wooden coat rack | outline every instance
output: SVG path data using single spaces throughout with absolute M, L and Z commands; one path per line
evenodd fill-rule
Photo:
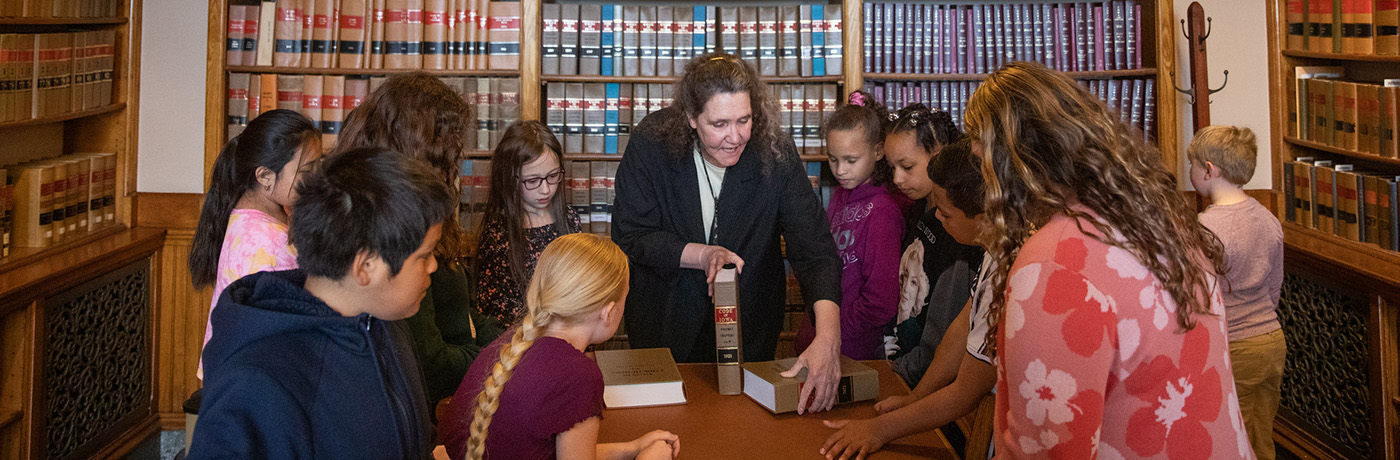
M 1175 72 L 1171 72 L 1172 83 L 1176 90 L 1188 96 L 1188 103 L 1192 105 L 1193 125 L 1193 133 L 1210 124 L 1209 95 L 1223 90 L 1228 83 L 1228 70 L 1224 71 L 1225 79 L 1219 88 L 1210 89 L 1209 85 L 1206 40 L 1211 32 L 1211 18 L 1205 17 L 1202 6 L 1197 2 L 1192 2 L 1188 7 L 1187 18 L 1181 21 L 1183 32 L 1187 40 L 1189 51 L 1190 81 L 1189 89 L 1184 89 L 1176 84 Z

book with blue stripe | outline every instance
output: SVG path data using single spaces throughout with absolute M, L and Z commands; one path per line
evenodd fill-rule
M 692 16 L 693 31 L 692 34 L 692 56 L 698 56 L 703 55 L 706 51 L 707 36 L 706 33 L 706 24 L 708 16 L 708 6 L 694 6 Z M 709 43 L 714 43 L 711 38 Z
M 613 5 L 602 5 L 600 13 L 600 68 L 600 75 L 609 76 L 614 75 L 615 46 L 614 23 L 614 10 Z
M 811 14 L 813 25 L 811 37 L 812 76 L 826 76 L 826 46 L 825 44 L 826 32 L 824 5 L 819 3 L 811 5 Z
M 604 153 L 609 154 L 616 154 L 620 153 L 618 149 L 619 119 L 619 103 L 620 87 L 619 83 L 606 83 L 605 94 L 605 134 Z M 605 65 L 604 69 L 609 69 Z

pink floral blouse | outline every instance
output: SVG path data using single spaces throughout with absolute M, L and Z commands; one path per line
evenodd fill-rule
M 252 273 L 293 269 L 297 268 L 296 252 L 288 243 L 288 225 L 261 211 L 253 209 L 235 209 L 231 213 L 221 249 L 210 309 L 211 313 L 224 289 L 235 280 Z M 212 335 L 212 326 L 206 317 L 206 328 L 203 341 L 206 346 Z M 202 380 L 202 357 L 196 375 Z
M 1211 291 L 1211 315 L 1196 315 L 1197 326 L 1183 332 L 1176 321 L 1176 304 L 1148 268 L 1126 250 L 1097 241 L 1084 232 L 1094 232 L 1091 223 L 1059 215 L 1028 240 L 1011 269 L 1007 285 L 1007 301 L 997 334 L 996 449 L 999 458 L 1112 459 L 1254 459 L 1242 422 L 1230 366 L 1223 304 L 1218 285 Z

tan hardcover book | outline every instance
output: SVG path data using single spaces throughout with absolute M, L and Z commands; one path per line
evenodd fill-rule
M 1314 161 L 1313 176 L 1313 186 L 1314 203 L 1316 210 L 1315 218 L 1316 228 L 1324 233 L 1337 234 L 1335 215 L 1336 204 L 1335 199 L 1335 171 L 1332 161 Z
M 52 217 L 52 242 L 57 243 L 67 239 L 67 206 L 68 200 L 67 193 L 68 171 L 66 163 L 49 160 L 42 160 L 35 162 L 53 170 L 51 184 L 52 192 L 52 199 L 49 204 L 49 211 Z
M 69 190 L 70 203 L 67 214 L 71 216 L 76 225 L 70 226 L 70 232 L 75 230 L 80 234 L 84 234 L 93 229 L 89 207 L 91 188 L 90 176 L 91 172 L 91 160 L 77 155 L 68 155 L 62 158 L 69 162 L 70 171 Z
M 345 115 L 348 119 L 349 113 L 362 104 L 369 92 L 368 87 L 369 83 L 369 79 L 361 77 L 350 77 L 345 80 L 344 99 L 342 106 Z
M 796 357 L 774 361 L 747 363 L 743 365 L 744 372 L 743 393 L 767 409 L 776 414 L 797 411 L 802 388 L 808 372 L 805 368 L 795 378 L 784 378 L 780 374 L 795 365 Z M 879 378 L 876 370 L 842 355 L 840 359 L 841 374 L 836 401 L 839 404 L 876 399 L 879 394 Z
M 407 51 L 409 38 L 408 33 L 408 17 L 411 0 L 386 0 L 384 43 L 384 69 L 404 69 L 409 68 Z
M 18 58 L 17 63 L 17 82 L 18 90 L 14 101 L 16 106 L 14 114 L 16 119 L 27 119 L 35 116 L 35 95 L 37 91 L 35 83 L 35 76 L 39 68 L 38 64 L 36 44 L 38 35 L 32 34 L 18 34 L 13 36 L 16 42 L 15 54 Z
M 321 101 L 322 107 L 321 129 L 322 133 L 322 145 L 324 149 L 328 149 L 336 145 L 344 117 L 343 105 L 344 101 L 345 77 L 340 75 L 324 75 L 323 89 Z
M 259 81 L 260 79 L 258 96 L 259 100 L 259 114 L 278 108 L 278 75 L 274 74 L 258 74 Z
M 1379 90 L 1382 104 L 1382 148 L 1380 154 L 1385 157 L 1392 158 L 1400 157 L 1400 134 L 1400 85 L 1400 80 L 1386 80 L 1386 84 Z
M 647 348 L 649 349 L 601 350 L 595 352 L 595 359 L 602 374 L 605 386 L 603 398 L 607 408 L 640 407 L 685 404 L 686 400 L 681 375 L 668 348 Z
M 86 153 L 78 153 L 70 155 L 84 164 L 79 167 L 85 167 L 87 171 L 86 179 L 81 182 L 87 183 L 86 196 L 87 202 L 85 208 L 90 231 L 107 227 L 105 216 L 104 201 L 103 197 L 105 188 L 104 180 L 105 176 L 105 166 L 104 159 L 100 154 Z
M 89 82 L 89 54 L 88 41 L 91 32 L 74 32 L 71 52 L 73 57 L 72 72 L 72 82 L 70 87 L 69 110 L 75 112 L 84 110 L 84 106 L 87 102 Z
M 258 74 L 252 74 L 249 79 L 247 97 L 247 106 L 246 115 L 248 122 L 257 117 L 261 112 L 261 84 L 262 80 Z
M 70 239 L 78 237 L 78 222 L 81 217 L 77 212 L 77 203 L 81 197 L 79 195 L 80 191 L 77 186 L 79 182 L 77 162 L 63 157 L 60 157 L 48 160 L 56 164 L 61 164 L 64 171 L 63 182 L 64 199 L 61 203 L 56 202 L 55 207 L 63 207 L 65 238 Z
M 1381 179 L 1373 174 L 1362 175 L 1363 189 L 1362 193 L 1364 210 L 1364 242 L 1381 245 L 1382 229 L 1380 217 L 1379 199 L 1384 190 L 1381 184 Z
M 1361 217 L 1365 210 L 1359 206 L 1362 202 L 1358 200 L 1358 193 L 1362 186 L 1359 181 L 1361 176 L 1354 172 L 1354 165 L 1336 165 L 1335 170 L 1335 215 L 1337 235 L 1355 241 L 1361 241 Z
M 585 152 L 585 91 L 583 83 L 565 83 L 565 149 L 567 153 L 581 154 Z
M 106 30 L 102 32 L 102 55 L 103 57 L 99 92 L 99 106 L 106 106 L 113 104 L 113 94 L 116 65 L 116 56 L 115 52 L 116 44 L 116 30 Z
M 16 247 L 44 247 L 51 244 L 53 236 L 52 218 L 54 169 L 48 165 L 32 162 L 9 168 L 9 172 L 14 188 L 14 227 L 11 244 Z
M 111 226 L 117 224 L 115 199 L 116 193 L 116 180 L 117 158 L 116 153 L 101 153 L 104 167 L 104 172 L 103 181 L 104 187 L 103 194 L 104 226 Z
M 334 66 L 337 55 L 336 44 L 334 37 L 335 25 L 331 23 L 335 15 L 335 7 L 339 0 L 316 0 L 312 17 L 312 35 L 311 44 L 310 67 L 317 68 L 329 68 Z
M 520 31 L 521 11 L 521 4 L 517 1 L 490 1 L 489 6 L 490 16 L 488 36 L 490 44 L 488 65 L 491 70 L 520 70 L 520 49 L 521 35 Z
M 1350 0 L 1355 4 L 1353 16 L 1355 20 L 1352 26 L 1353 53 L 1364 54 L 1374 54 L 1376 49 L 1374 29 L 1375 15 L 1373 0 Z
M 1393 55 L 1400 54 L 1400 2 L 1392 0 L 1377 0 L 1374 5 L 1375 22 L 1374 26 L 1375 42 L 1375 53 L 1383 55 Z
M 1297 50 L 1306 50 L 1306 23 L 1307 17 L 1306 4 L 1306 0 L 1287 0 L 1286 7 L 1286 32 L 1287 36 L 1286 49 Z
M 475 70 L 479 69 L 478 56 L 481 51 L 480 43 L 484 33 L 481 29 L 480 22 L 482 11 L 479 0 L 464 0 L 464 11 L 462 15 L 464 28 L 463 32 L 464 38 L 462 68 Z
M 13 225 L 13 210 L 14 206 L 13 195 L 13 187 L 9 179 L 7 168 L 0 168 L 0 257 L 7 257 L 10 253 L 12 239 Z
M 323 107 L 322 102 L 325 78 L 321 75 L 304 75 L 303 78 L 301 113 L 314 122 L 319 129 L 321 125 Z M 323 137 L 322 142 L 323 146 L 333 145 L 325 142 Z
M 258 8 L 259 13 L 257 30 L 256 47 L 253 51 L 253 61 L 249 65 L 266 66 L 273 66 L 276 35 L 278 6 L 276 0 L 263 0 Z
M 18 91 L 16 87 L 17 77 L 17 58 L 14 54 L 14 34 L 0 34 L 0 122 L 11 121 L 15 119 L 15 105 L 14 100 Z
M 1332 86 L 1330 80 L 1318 79 L 1310 79 L 1307 83 L 1308 89 L 1310 118 L 1314 119 L 1309 131 L 1312 141 L 1331 145 L 1334 131 L 1331 115 Z
M 226 27 L 225 54 L 226 63 L 230 66 L 239 66 L 243 65 L 242 59 L 243 57 L 242 49 L 245 19 L 244 15 L 246 10 L 241 5 L 229 5 L 227 23 Z
M 276 0 L 275 13 L 273 59 L 273 65 L 280 67 L 297 67 L 300 47 L 299 42 L 301 27 L 301 16 L 302 12 L 299 8 L 299 0 Z
M 1294 160 L 1293 179 L 1295 190 L 1295 212 L 1298 223 L 1308 228 L 1316 228 L 1316 212 L 1314 204 L 1313 183 L 1313 157 L 1301 157 Z
M 1335 100 L 1333 105 L 1337 120 L 1334 124 L 1333 146 L 1354 151 L 1357 147 L 1356 124 L 1358 116 L 1357 111 L 1356 84 L 1351 82 L 1336 81 L 1333 87 Z
M 249 66 L 256 65 L 257 55 L 257 49 L 259 45 L 260 5 L 244 5 L 240 7 L 244 10 L 243 18 L 244 22 L 243 28 L 242 43 L 240 50 L 242 55 L 241 60 L 242 65 Z
M 578 217 L 582 228 L 591 228 L 591 218 L 590 207 L 591 189 L 590 185 L 591 162 L 585 161 L 569 161 L 569 190 L 568 203 Z
M 451 34 L 452 40 L 450 57 L 451 69 L 460 70 L 466 69 L 467 35 L 467 30 L 469 26 L 466 20 L 468 7 L 466 0 L 452 0 L 452 9 Z
M 1309 50 L 1317 52 L 1333 52 L 1333 42 L 1332 17 L 1333 13 L 1331 1 L 1308 0 L 1308 21 L 1309 27 L 1307 41 Z
M 1357 137 L 1357 151 L 1374 155 L 1379 153 L 1380 105 L 1379 86 L 1368 84 L 1356 84 L 1357 123 L 1356 131 Z
M 386 35 L 387 25 L 387 0 L 366 0 L 371 2 L 371 17 L 368 23 L 369 31 L 369 46 L 367 46 L 367 64 L 369 68 L 378 69 L 384 68 L 384 58 L 387 51 Z
M 275 75 L 277 82 L 277 99 L 276 108 L 298 111 L 302 110 L 303 101 L 302 101 L 304 89 L 305 81 L 302 75 Z
M 732 264 L 726 264 L 716 275 L 713 285 L 713 295 L 712 299 L 714 307 L 718 393 L 722 395 L 737 395 L 743 392 L 742 357 L 742 330 L 740 322 L 740 311 L 736 267 Z
M 369 10 L 366 0 L 342 0 L 337 27 L 338 42 L 336 48 L 336 67 L 346 69 L 356 69 L 365 68 L 366 27 Z
M 422 68 L 438 70 L 447 69 L 448 20 L 448 0 L 425 0 L 423 4 L 423 18 L 422 27 L 423 39 L 421 43 Z
M 406 32 L 404 47 L 408 69 L 423 69 L 422 43 L 424 39 L 423 8 L 424 0 L 409 0 L 404 24 Z
M 248 103 L 250 74 L 242 73 L 230 73 L 228 77 L 227 102 L 226 107 L 226 120 L 227 132 L 225 141 L 231 140 L 242 132 L 248 121 Z

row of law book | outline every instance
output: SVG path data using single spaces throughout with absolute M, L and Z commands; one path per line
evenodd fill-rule
M 116 0 L 6 0 L 0 2 L 0 18 L 91 18 L 102 17 L 113 18 L 122 14 L 122 5 L 128 3 Z
M 610 235 L 613 206 L 616 194 L 615 182 L 618 165 L 617 161 L 569 161 L 567 165 L 567 202 L 579 217 L 581 228 L 584 232 L 602 235 Z M 562 193 L 566 191 L 564 187 L 560 187 L 555 193 Z
M 1286 33 L 1284 49 L 1331 53 L 1393 55 L 1400 54 L 1400 3 L 1388 0 L 1287 0 L 1285 15 Z
M 1142 68 L 1141 4 L 1130 0 L 1117 0 L 1108 2 L 931 4 L 927 3 L 864 3 L 864 68 L 868 73 L 988 73 L 1011 61 L 1035 61 L 1059 71 L 1104 71 Z
M 692 57 L 719 50 L 752 62 L 763 76 L 821 76 L 842 74 L 841 10 L 839 5 L 812 4 L 742 7 L 700 5 L 690 6 L 546 3 L 542 5 L 541 70 L 544 75 L 667 76 L 682 74 L 685 65 Z
M 519 1 L 471 0 L 264 0 L 257 5 L 230 5 L 227 18 L 226 63 L 231 66 L 259 66 L 367 69 L 519 70 L 521 5 Z
M 0 122 L 13 121 L 53 116 L 112 105 L 116 34 L 113 30 L 35 34 L 0 34 Z
M 963 81 L 866 81 L 865 91 L 884 103 L 891 113 L 914 103 L 921 103 L 929 107 L 949 112 L 955 124 L 962 128 L 966 104 L 981 82 Z M 1124 79 L 1107 79 L 1079 80 L 1080 84 L 1086 87 L 1092 94 L 1106 102 L 1110 109 L 1118 113 L 1122 121 L 1143 132 L 1147 139 L 1155 139 L 1156 112 L 1155 89 L 1155 78 L 1128 78 Z
M 115 191 L 116 187 L 116 155 L 112 153 L 76 153 L 0 167 L 0 207 L 3 211 L 0 226 L 4 228 L 0 256 L 8 256 L 12 247 L 39 248 L 82 236 L 90 232 L 116 225 Z
M 1400 102 L 1400 79 L 1387 79 L 1381 84 L 1366 83 L 1341 80 L 1343 73 L 1340 67 L 1296 67 L 1295 71 L 1294 98 L 1289 108 L 1288 134 L 1297 138 L 1363 154 L 1391 158 L 1400 157 L 1400 148 L 1394 136 L 1400 128 L 1400 119 L 1397 115 L 1397 106 Z
M 1321 160 L 1311 157 L 1300 157 L 1284 164 L 1285 220 L 1354 241 L 1375 244 L 1382 249 L 1393 251 L 1400 250 L 1400 219 L 1397 215 L 1397 183 L 1400 177 L 1392 173 L 1366 171 L 1349 164 L 1335 164 L 1330 160 Z
M 230 73 L 228 78 L 227 131 L 229 140 L 240 133 L 247 123 L 261 113 L 279 108 L 299 111 L 315 122 L 322 133 L 322 148 L 328 149 L 335 145 L 345 118 L 388 77 L 377 76 L 307 75 Z M 466 122 L 468 126 L 466 144 L 468 149 L 489 150 L 495 146 L 506 127 L 519 118 L 519 80 L 515 78 L 441 77 L 444 82 L 468 102 L 472 110 Z
M 549 82 L 546 87 L 546 101 L 545 122 L 560 140 L 565 154 L 620 154 L 626 151 L 632 129 L 649 114 L 672 105 L 672 85 L 659 83 L 575 83 Z M 819 149 L 825 144 L 820 134 L 823 121 L 835 110 L 838 90 L 836 84 L 769 84 L 780 106 L 779 126 L 792 136 L 796 146 L 801 150 Z
M 473 233 L 478 232 L 483 219 L 484 209 L 489 195 L 491 163 L 491 159 L 465 159 L 460 162 L 459 172 L 460 184 L 458 215 L 458 224 L 463 230 Z

